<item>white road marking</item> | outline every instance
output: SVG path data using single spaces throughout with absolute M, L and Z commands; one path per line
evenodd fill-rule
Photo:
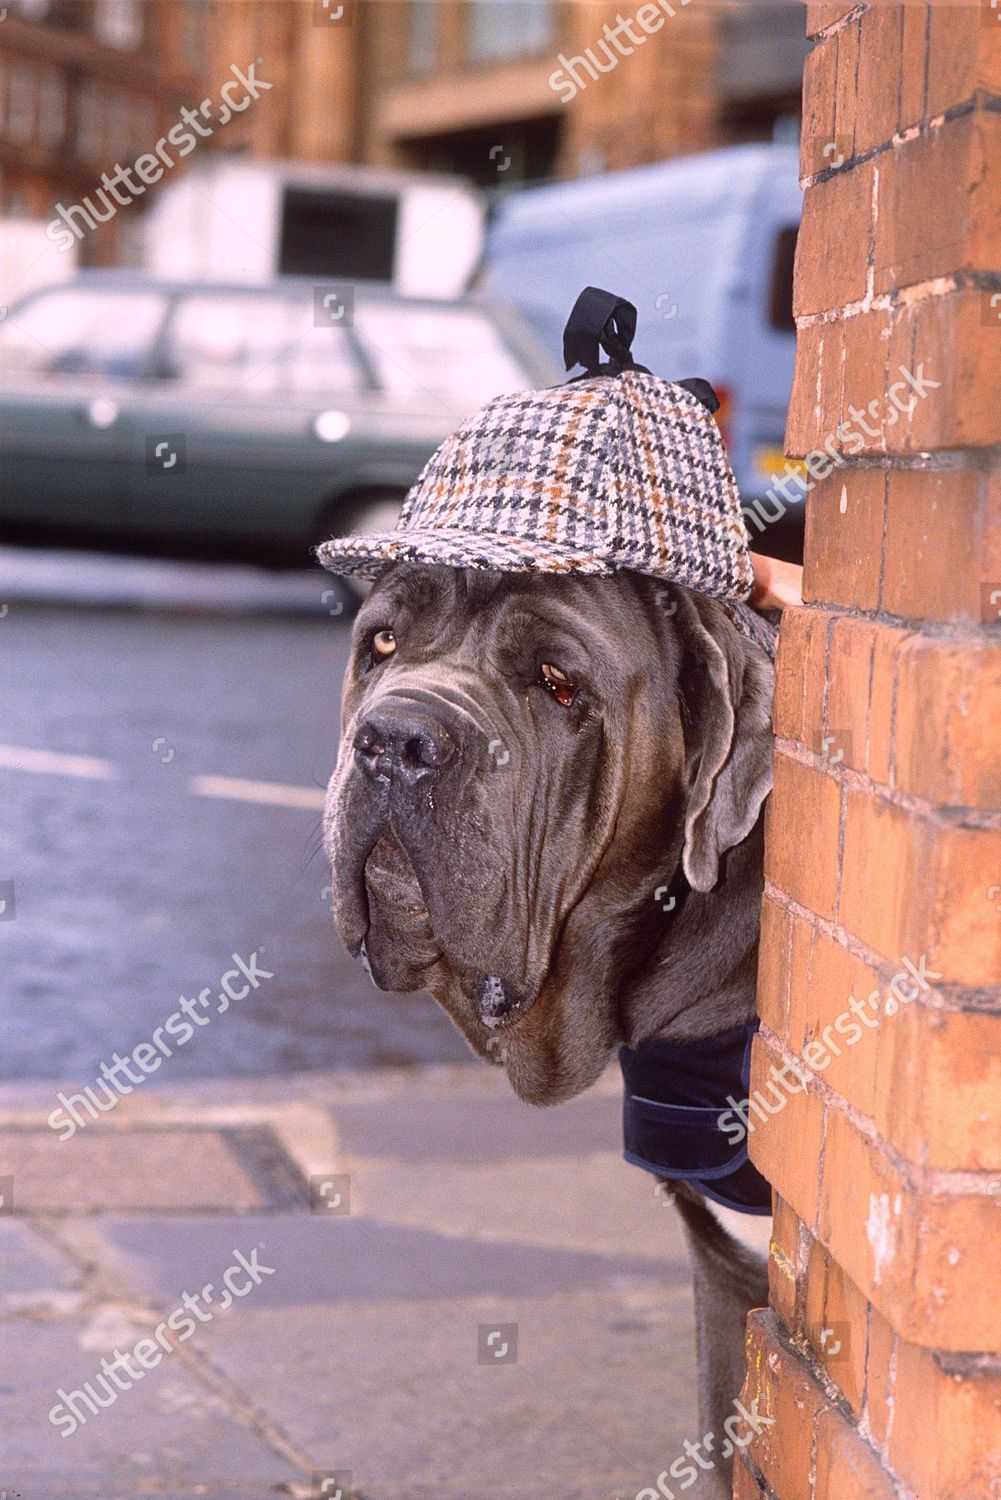
M 323 789 L 219 776 L 196 776 L 189 781 L 189 790 L 193 795 L 235 800 L 272 806 L 296 808 L 323 809 L 326 794 Z
M 325 792 L 319 788 L 222 776 L 204 775 L 190 778 L 188 784 L 189 794 L 278 807 L 319 810 L 324 806 Z M 29 773 L 61 775 L 96 780 L 111 780 L 117 778 L 118 770 L 112 761 L 101 758 L 55 752 L 42 749 L 0 745 L 0 767 Z
M 117 774 L 113 761 L 87 756 L 67 754 L 32 748 L 0 745 L 0 768 L 5 768 L 37 773 L 59 775 L 98 780 L 113 780 Z

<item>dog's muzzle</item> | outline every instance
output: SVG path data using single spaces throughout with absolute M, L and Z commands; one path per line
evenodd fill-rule
M 414 791 L 427 786 L 451 759 L 456 750 L 456 741 L 445 725 L 426 708 L 408 701 L 387 699 L 360 723 L 354 738 L 354 755 L 356 766 L 373 781 L 389 783 Z
M 353 761 L 365 791 L 364 801 L 369 810 L 371 837 L 384 867 L 388 854 L 398 870 L 424 864 L 417 855 L 423 821 L 433 812 L 436 792 L 441 785 L 443 798 L 465 795 L 467 778 L 480 774 L 470 757 L 482 762 L 484 756 L 476 754 L 476 741 L 433 700 L 390 694 L 372 706 L 357 725 L 352 742 Z M 532 1000 L 508 979 L 482 971 L 471 979 L 471 997 L 484 1024 L 494 1030 L 519 1019 Z M 363 963 L 368 957 L 364 939 L 359 950 Z M 444 869 L 437 876 L 448 878 Z

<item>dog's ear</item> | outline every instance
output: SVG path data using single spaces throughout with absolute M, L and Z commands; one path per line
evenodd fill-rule
M 718 603 L 680 589 L 675 623 L 683 655 L 678 671 L 686 745 L 687 799 L 682 862 L 685 875 L 693 888 L 706 893 L 718 882 L 720 857 L 750 834 L 772 782 L 771 706 L 775 672 L 764 653 L 740 634 Z

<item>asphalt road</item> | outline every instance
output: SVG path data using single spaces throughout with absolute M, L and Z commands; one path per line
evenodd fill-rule
M 427 996 L 385 996 L 339 946 L 329 910 L 329 874 L 320 845 L 319 802 L 336 756 L 338 704 L 350 628 L 319 573 L 278 584 L 267 575 L 54 556 L 19 570 L 0 552 L 0 794 L 3 806 L 0 881 L 0 1078 L 92 1081 L 101 1063 L 147 1039 L 188 998 L 212 994 L 191 1039 L 164 1061 L 155 1081 L 470 1060 L 464 1044 Z M 247 963 L 256 952 L 258 969 L 273 975 L 223 1007 L 221 982 L 237 955 Z

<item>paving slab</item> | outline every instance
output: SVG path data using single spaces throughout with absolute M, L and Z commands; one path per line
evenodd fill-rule
M 81 1280 L 79 1268 L 22 1220 L 15 1217 L 2 1217 L 0 1221 L 0 1307 L 6 1298 L 17 1298 L 54 1290 L 65 1291 L 79 1287 Z
M 495 1069 L 434 1069 L 150 1090 L 116 1109 L 114 1127 L 54 1143 L 59 1157 L 18 1157 L 16 1205 L 36 1210 L 31 1221 L 0 1219 L 11 1254 L 3 1333 L 14 1337 L 15 1354 L 0 1440 L 0 1471 L 28 1500 L 146 1495 L 309 1496 L 316 1471 L 351 1472 L 351 1500 L 634 1500 L 697 1434 L 689 1273 L 679 1221 L 619 1154 L 618 1092 L 605 1079 L 591 1095 L 553 1111 L 529 1111 Z M 58 1386 L 93 1378 L 102 1354 L 127 1347 L 196 1292 L 211 1315 L 187 1345 L 66 1441 L 46 1421 Z M 32 1135 L 44 1091 L 0 1091 L 1 1146 Z M 243 1297 L 227 1298 L 222 1275 L 239 1255 L 264 1268 Z M 336 1177 L 343 1202 L 329 1213 L 309 1180 L 316 1172 Z
M 15 1212 L 75 1215 L 126 1206 L 151 1212 L 213 1211 L 218 1207 L 252 1210 L 267 1206 L 279 1207 L 306 1206 L 309 1197 L 273 1132 L 257 1130 L 212 1130 L 189 1128 L 124 1130 L 95 1124 L 84 1127 L 66 1141 L 50 1128 L 10 1128 L 0 1131 L 0 1158 L 5 1174 L 13 1176 Z
M 2 1471 L 9 1485 L 31 1500 L 39 1495 L 111 1498 L 117 1489 L 127 1495 L 157 1492 L 172 1484 L 193 1496 L 196 1486 L 261 1487 L 291 1482 L 296 1476 L 296 1468 L 273 1452 L 255 1433 L 234 1419 L 219 1396 L 204 1387 L 175 1356 L 167 1358 L 95 1416 L 80 1402 L 86 1422 L 68 1437 L 47 1419 L 62 1388 L 69 1396 L 100 1373 L 101 1352 L 112 1355 L 112 1347 L 100 1348 L 88 1320 L 77 1318 L 45 1326 L 33 1321 L 8 1321 L 3 1330 L 8 1389 L 3 1399 Z M 120 1332 L 130 1332 L 132 1344 L 148 1330 L 123 1318 Z

